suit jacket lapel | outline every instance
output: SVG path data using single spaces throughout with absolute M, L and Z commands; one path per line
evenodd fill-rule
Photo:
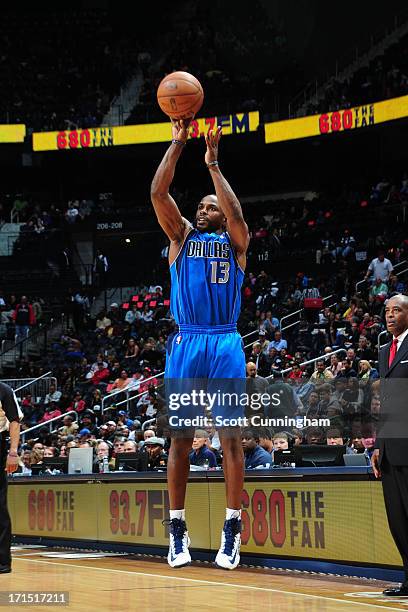
M 387 361 L 386 365 L 388 370 L 387 374 L 389 374 L 396 365 L 400 362 L 402 358 L 406 356 L 408 352 L 408 334 L 403 341 L 402 344 L 397 352 L 395 357 L 390 367 L 388 369 L 388 361 L 390 349 L 392 342 L 390 344 L 388 348 L 387 346 Z

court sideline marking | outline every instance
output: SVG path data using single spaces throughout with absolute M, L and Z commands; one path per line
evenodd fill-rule
M 170 576 L 144 572 L 139 572 L 127 570 L 114 569 L 55 562 L 15 557 L 13 560 L 19 560 L 31 563 L 50 564 L 56 566 L 63 566 L 71 568 L 88 569 L 96 571 L 104 571 L 117 573 L 150 577 L 164 579 L 184 581 L 210 585 L 215 586 L 222 586 L 243 589 L 278 593 L 300 597 L 304 597 L 332 601 L 343 604 L 346 603 L 374 608 L 378 608 L 384 610 L 392 610 L 401 612 L 402 608 L 394 608 L 389 606 L 370 603 L 360 602 L 344 599 L 339 599 L 335 598 L 283 590 L 264 587 L 260 587 L 230 583 L 174 576 Z

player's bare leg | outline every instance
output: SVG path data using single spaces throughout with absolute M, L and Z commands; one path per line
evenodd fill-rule
M 244 458 L 241 439 L 241 431 L 237 428 L 229 428 L 228 430 L 220 431 L 220 440 L 223 451 L 223 468 L 226 485 L 226 495 L 227 501 L 226 518 L 223 529 L 220 548 L 217 554 L 215 562 L 217 566 L 226 569 L 234 569 L 239 563 L 240 558 L 241 530 L 241 507 L 242 493 L 244 482 Z
M 185 499 L 186 489 L 189 472 L 189 460 L 188 456 L 192 447 L 193 437 L 173 437 L 170 448 L 167 469 L 167 474 L 170 508 L 170 520 L 169 525 L 170 543 L 168 557 L 168 562 L 171 567 L 181 567 L 191 562 L 191 557 L 188 549 L 190 542 L 185 520 Z

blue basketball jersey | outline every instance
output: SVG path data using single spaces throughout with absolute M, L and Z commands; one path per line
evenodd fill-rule
M 236 324 L 240 312 L 241 302 L 241 290 L 244 274 L 237 261 L 228 233 L 217 234 L 202 233 L 192 228 L 185 241 L 180 252 L 170 268 L 171 278 L 171 312 L 178 324 L 204 325 L 209 326 Z

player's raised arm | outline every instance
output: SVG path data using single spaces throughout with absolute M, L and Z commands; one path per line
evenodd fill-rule
M 231 239 L 232 243 L 236 250 L 238 259 L 241 259 L 240 263 L 244 263 L 243 267 L 245 267 L 245 256 L 249 243 L 249 234 L 247 225 L 244 219 L 240 203 L 230 185 L 221 172 L 218 163 L 218 146 L 222 132 L 219 126 L 216 131 L 210 130 L 206 137 L 207 150 L 205 156 L 205 161 L 210 172 L 214 185 L 219 205 L 227 219 L 227 229 Z
M 172 242 L 182 242 L 186 228 L 186 221 L 182 216 L 175 201 L 169 193 L 169 189 L 174 177 L 176 164 L 181 154 L 183 148 L 187 140 L 188 132 L 188 122 L 180 121 L 173 121 L 172 128 L 172 133 L 173 139 L 156 172 L 151 185 L 151 199 L 159 222 L 166 234 Z

